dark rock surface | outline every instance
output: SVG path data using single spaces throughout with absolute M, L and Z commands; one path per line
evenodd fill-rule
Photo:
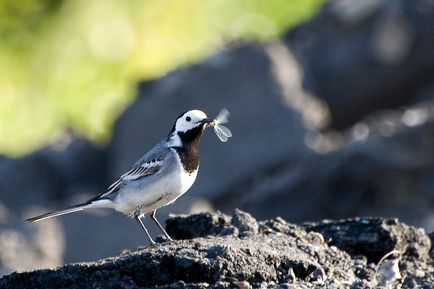
M 317 15 L 308 23 L 288 32 L 286 42 L 293 52 L 303 68 L 304 75 L 303 82 L 305 88 L 326 101 L 330 110 L 331 118 L 331 126 L 340 129 L 349 127 L 374 111 L 400 107 L 433 98 L 432 87 L 434 83 L 434 39 L 431 34 L 434 29 L 434 3 L 429 0 L 399 0 L 367 1 L 351 0 L 349 1 L 329 1 Z M 430 94 L 422 92 L 431 90 Z
M 320 232 L 330 245 L 336 246 L 354 256 L 361 255 L 366 256 L 369 262 L 379 262 L 384 253 L 394 250 L 398 250 L 405 255 L 415 259 L 426 258 L 431 247 L 430 239 L 422 229 L 415 228 L 402 223 L 399 223 L 397 219 L 365 219 L 358 218 L 342 221 L 325 221 L 315 224 L 309 225 L 305 225 L 306 230 Z
M 329 221 L 301 226 L 292 225 L 279 218 L 262 222 L 258 222 L 247 213 L 236 210 L 231 217 L 220 213 L 212 214 L 206 213 L 188 216 L 179 216 L 169 219 L 167 228 L 175 238 L 183 239 L 168 243 L 164 243 L 133 251 L 127 251 L 119 256 L 92 263 L 66 265 L 56 270 L 41 270 L 23 273 L 14 273 L 0 279 L 0 288 L 150 288 L 252 288 L 282 287 L 280 288 L 373 288 L 379 281 L 401 283 L 403 288 L 431 288 L 434 281 L 433 260 L 428 253 L 431 247 L 430 239 L 422 229 L 413 228 L 392 219 L 358 219 L 338 221 Z M 383 260 L 378 265 L 372 260 L 378 261 L 391 250 L 402 250 L 398 258 L 399 272 L 402 278 L 397 280 L 388 278 L 390 271 L 382 271 Z

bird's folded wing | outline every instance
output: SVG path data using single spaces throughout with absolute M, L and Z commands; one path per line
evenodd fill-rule
M 120 177 L 121 180 L 134 180 L 139 179 L 145 176 L 152 175 L 156 173 L 160 170 L 161 166 L 161 160 L 153 160 L 149 162 L 144 162 L 143 164 L 134 167 Z
M 161 169 L 161 165 L 162 161 L 160 160 L 152 160 L 148 162 L 144 162 L 137 166 L 133 166 L 130 170 L 121 176 L 118 180 L 108 187 L 106 191 L 96 197 L 98 199 L 106 197 L 110 194 L 120 189 L 125 182 L 126 181 L 132 181 L 140 179 L 144 177 L 156 174 Z

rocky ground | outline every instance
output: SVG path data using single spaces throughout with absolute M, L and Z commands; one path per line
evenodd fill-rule
M 177 69 L 158 79 L 139 83 L 137 97 L 116 121 L 110 143 L 100 147 L 67 132 L 62 140 L 36 152 L 18 159 L 0 156 L 0 178 L 7 181 L 0 182 L 0 275 L 47 266 L 55 267 L 66 263 L 97 260 L 111 255 L 125 247 L 134 248 L 143 243 L 143 237 L 136 229 L 137 224 L 122 216 L 101 212 L 77 214 L 30 225 L 23 222 L 25 218 L 85 201 L 101 192 L 165 135 L 172 126 L 175 117 L 186 110 L 198 107 L 214 117 L 223 106 L 232 112 L 228 127 L 234 132 L 231 140 L 223 145 L 210 130 L 205 133 L 201 145 L 201 168 L 194 186 L 172 206 L 159 211 L 161 221 L 170 213 L 217 209 L 227 213 L 237 206 L 261 219 L 273 218 L 277 215 L 295 223 L 362 216 L 397 217 L 406 223 L 434 231 L 434 67 L 434 2 L 430 0 L 331 0 L 311 19 L 289 30 L 281 39 L 266 43 L 231 44 L 204 61 Z M 117 234 L 112 234 L 112 227 L 117 227 Z
M 433 253 L 430 238 L 424 230 L 408 226 L 393 219 L 353 219 L 306 224 L 300 226 L 288 223 L 280 218 L 258 222 L 249 214 L 236 209 L 231 216 L 220 213 L 205 213 L 187 216 L 175 216 L 167 220 L 167 230 L 177 240 L 131 251 L 125 251 L 121 255 L 96 262 L 67 265 L 56 270 L 40 270 L 22 273 L 14 273 L 0 279 L 0 288 L 167 288 L 353 288 L 432 288 L 434 281 Z

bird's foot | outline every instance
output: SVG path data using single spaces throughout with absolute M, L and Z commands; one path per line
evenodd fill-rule
M 169 237 L 170 238 L 166 238 L 165 241 L 165 242 L 169 243 L 174 242 L 174 239 L 173 239 Z
M 160 236 L 156 238 L 156 241 L 158 244 L 169 243 L 174 241 L 174 239 L 173 239 L 169 236 L 170 237 L 164 236 Z
M 169 236 L 166 232 L 164 235 L 166 243 L 167 242 L 175 241 L 170 237 L 170 234 Z
M 148 242 L 150 243 L 148 245 L 140 246 L 137 247 L 138 250 L 141 250 L 153 247 L 158 245 L 160 244 L 152 240 L 152 242 Z

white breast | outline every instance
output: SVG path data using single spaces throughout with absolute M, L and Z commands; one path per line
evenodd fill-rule
M 196 177 L 197 177 L 198 169 L 190 173 L 185 171 L 183 167 L 180 159 L 177 153 L 173 150 L 174 151 L 178 169 L 177 172 L 177 176 L 173 178 L 175 179 L 173 184 L 177 187 L 178 191 L 177 196 L 173 201 L 170 202 L 172 203 L 180 196 L 189 190 L 195 181 Z
M 188 173 L 183 170 L 181 174 L 181 195 L 188 191 L 193 184 L 197 176 L 198 170 L 198 169 L 190 173 Z
M 139 211 L 142 214 L 149 213 L 164 206 L 171 204 L 176 201 L 176 199 L 185 193 L 193 184 L 196 178 L 198 169 L 191 173 L 186 172 L 183 168 L 177 153 L 175 153 L 170 157 L 173 158 L 170 166 L 163 169 L 155 175 L 150 177 L 148 182 L 146 181 L 140 182 L 140 180 L 134 181 L 135 185 L 131 184 L 123 189 L 114 201 L 116 210 L 125 214 L 132 216 Z

